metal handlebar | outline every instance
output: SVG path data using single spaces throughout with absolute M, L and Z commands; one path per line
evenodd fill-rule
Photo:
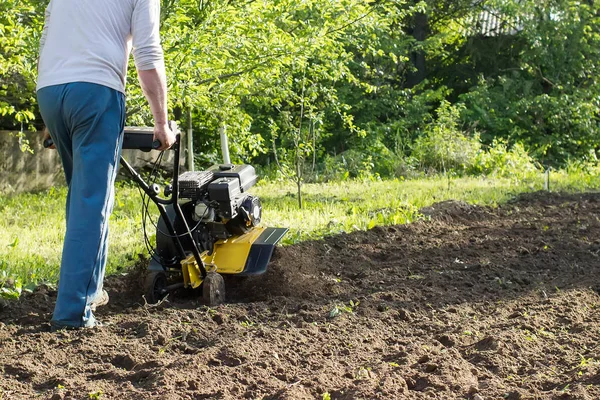
M 54 143 L 52 139 L 53 138 L 48 138 L 44 140 L 43 145 L 44 148 L 50 148 Z M 152 149 L 155 150 L 160 148 L 161 146 L 161 142 L 157 139 L 152 142 Z M 145 150 L 141 148 L 140 148 L 140 150 Z
M 161 143 L 158 139 L 154 139 L 153 127 L 126 127 L 124 130 L 123 144 L 122 149 L 131 149 L 140 150 L 146 152 L 159 149 L 161 147 Z M 44 148 L 48 148 L 54 145 L 53 138 L 48 138 L 43 141 Z M 177 125 L 174 121 L 170 121 L 169 126 L 177 136 L 179 132 Z

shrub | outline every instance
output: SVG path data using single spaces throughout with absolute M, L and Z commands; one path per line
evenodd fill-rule
M 471 168 L 469 172 L 475 175 L 491 175 L 501 177 L 520 177 L 540 169 L 536 164 L 532 157 L 527 152 L 522 144 L 518 143 L 509 148 L 508 144 L 503 139 L 495 139 L 487 151 L 482 149 L 477 155 L 475 159 L 475 163 Z
M 437 111 L 437 118 L 424 127 L 424 134 L 415 141 L 413 148 L 412 155 L 419 163 L 422 168 L 434 172 L 453 172 L 461 174 L 470 170 L 476 162 L 477 155 L 480 151 L 481 145 L 477 133 L 471 137 L 464 134 L 459 128 L 459 120 L 463 105 L 451 105 L 448 101 L 443 101 Z
M 348 150 L 336 156 L 327 156 L 324 160 L 321 177 L 323 181 L 338 180 L 346 180 L 350 178 L 369 179 L 374 176 L 374 166 L 373 157 L 367 153 L 354 150 Z

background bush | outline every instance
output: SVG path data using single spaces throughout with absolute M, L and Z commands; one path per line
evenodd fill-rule
M 324 0 L 257 2 L 162 0 L 162 32 L 169 77 L 170 107 L 174 118 L 193 126 L 198 167 L 219 161 L 218 129 L 226 126 L 234 161 L 258 165 L 267 171 L 278 169 L 281 176 L 297 176 L 299 182 L 367 176 L 386 177 L 435 172 L 459 174 L 509 174 L 522 168 L 565 166 L 573 161 L 596 162 L 600 137 L 600 14 L 595 3 L 570 0 L 489 0 L 474 3 L 470 0 L 433 0 L 397 2 L 348 0 Z M 0 129 L 16 130 L 42 127 L 35 98 L 35 68 L 45 0 L 6 0 L 0 3 Z M 128 124 L 150 124 L 150 113 L 134 75 L 128 81 Z

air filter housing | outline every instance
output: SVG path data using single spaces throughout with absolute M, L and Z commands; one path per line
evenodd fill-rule
M 214 180 L 214 175 L 212 171 L 188 171 L 179 176 L 179 198 L 186 198 L 194 200 L 201 198 L 203 193 L 207 190 L 209 183 Z

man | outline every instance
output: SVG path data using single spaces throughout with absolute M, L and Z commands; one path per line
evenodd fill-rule
M 66 228 L 59 281 L 58 295 L 51 324 L 53 330 L 96 326 L 100 324 L 92 314 L 96 306 L 108 302 L 107 293 L 102 289 L 107 255 L 108 221 L 113 206 L 115 177 L 122 145 L 125 114 L 125 84 L 128 58 L 132 48 L 139 79 L 154 117 L 154 135 L 161 143 L 161 150 L 169 148 L 175 141 L 174 133 L 168 128 L 166 81 L 163 56 L 159 34 L 160 0 L 49 0 L 40 47 L 37 94 L 41 114 L 61 158 L 69 190 L 66 205 Z

